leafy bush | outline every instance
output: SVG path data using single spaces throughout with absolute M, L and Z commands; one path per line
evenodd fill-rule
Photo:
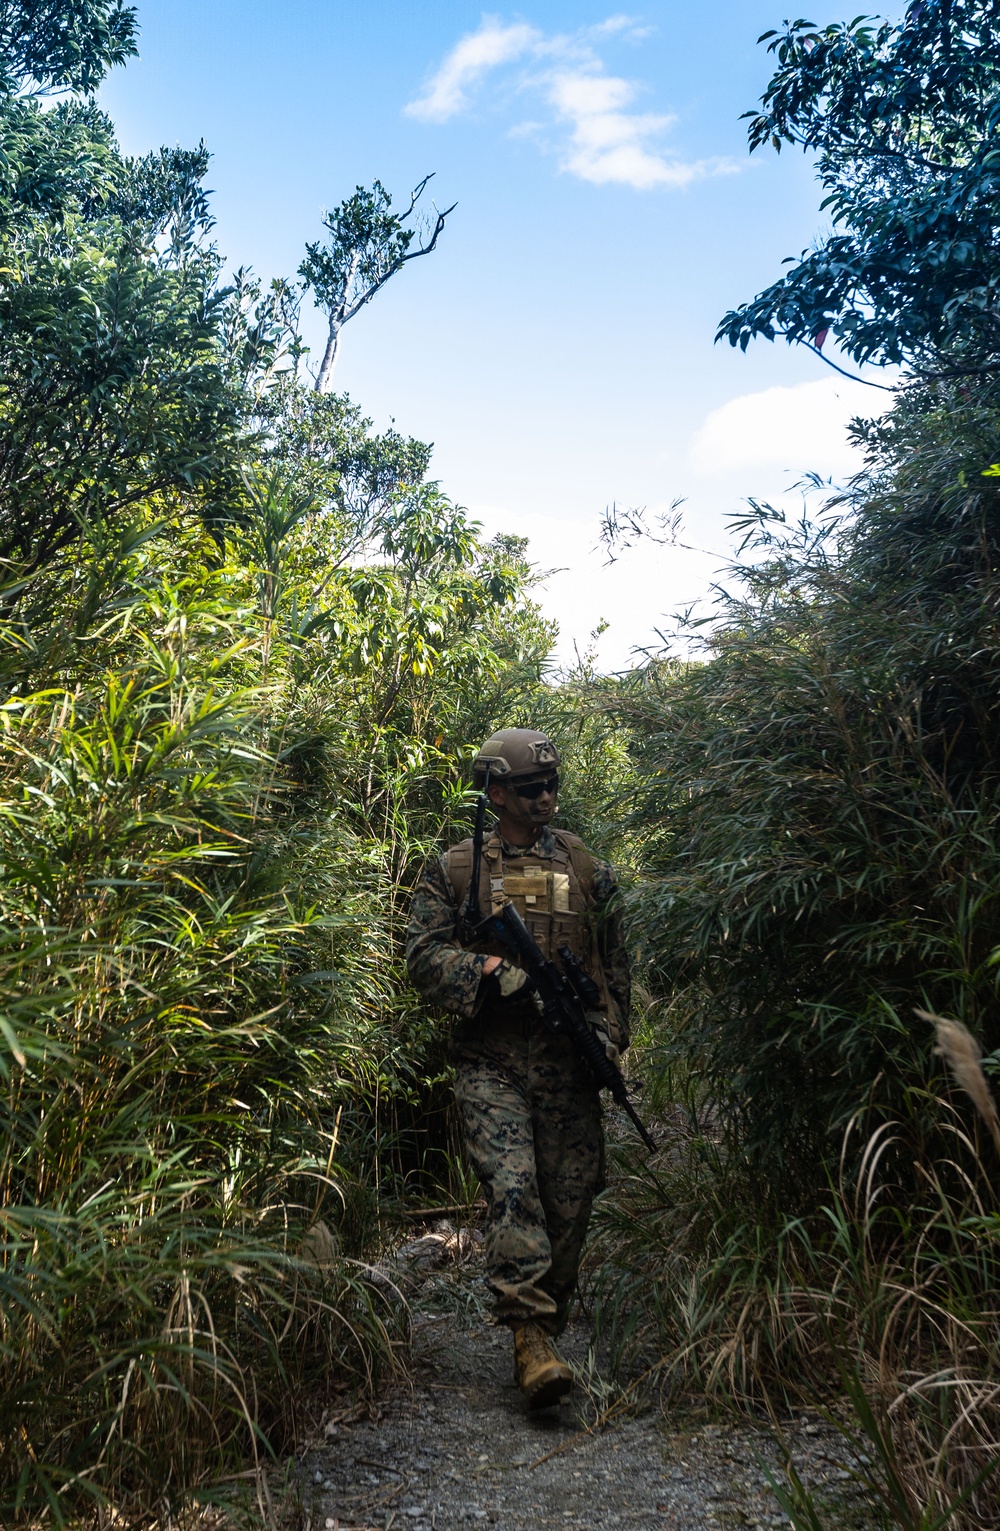
M 321 1273 L 294 1258 L 302 1235 L 334 1188 L 332 1118 L 327 1083 L 347 1048 L 343 1033 L 350 989 L 317 1005 L 311 972 L 334 969 L 356 921 L 349 910 L 293 904 L 280 870 L 283 836 L 273 762 L 261 746 L 258 699 L 232 686 L 243 640 L 231 641 L 234 610 L 164 584 L 135 597 L 109 646 L 106 622 L 78 635 L 72 690 L 58 684 L 11 696 L 2 709 L 0 849 L 4 946 L 0 1068 L 7 1087 L 2 1132 L 3 1239 L 1 1393 L 18 1422 L 2 1446 L 5 1516 L 46 1501 L 57 1520 L 88 1496 L 141 1503 L 178 1494 L 232 1455 L 254 1455 L 260 1431 L 276 1447 L 294 1427 L 297 1384 L 307 1376 L 318 1389 L 331 1359 L 342 1377 L 393 1364 L 398 1318 L 345 1255 Z M 4 634 L 19 664 L 27 635 L 23 621 Z M 42 652 L 58 646 L 33 633 Z
M 983 387 L 972 400 L 946 390 L 912 394 L 886 422 L 866 428 L 872 468 L 813 526 L 790 528 L 767 507 L 756 507 L 742 523 L 760 558 L 735 570 L 744 587 L 728 598 L 706 663 L 680 667 L 660 662 L 634 678 L 612 701 L 631 732 L 643 782 L 632 825 L 647 850 L 648 877 L 633 897 L 633 924 L 658 990 L 671 993 L 669 1049 L 700 1077 L 763 1187 L 779 1199 L 812 1194 L 839 1134 L 874 1089 L 893 1111 L 927 1078 L 930 1033 L 911 1018 L 914 1005 L 962 1017 L 993 1050 L 1000 1045 L 995 1003 L 1000 871 L 994 829 L 1000 780 L 997 734 L 1000 498 L 986 469 L 1000 446 L 1000 420 L 992 392 Z

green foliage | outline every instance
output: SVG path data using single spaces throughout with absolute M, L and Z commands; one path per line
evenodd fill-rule
M 118 0 L 5 0 L 0 9 L 0 90 L 9 95 L 21 90 L 69 89 L 89 94 L 97 87 L 110 69 L 136 54 L 136 10 Z
M 119 170 L 110 122 L 92 103 L 64 102 L 46 112 L 31 98 L 17 97 L 0 102 L 4 152 L 0 173 L 0 229 L 7 235 L 29 226 L 39 217 L 60 219 L 72 212 L 90 212 L 104 205 L 117 186 Z
M 291 836 L 278 811 L 274 766 L 261 748 L 258 700 L 233 685 L 248 646 L 222 573 L 186 593 L 153 574 L 156 543 L 146 541 L 119 572 L 118 616 L 99 607 L 73 642 L 73 689 L 50 683 L 5 703 L 0 754 L 3 964 L 0 1068 L 6 1095 L 0 1153 L 2 1200 L 0 1387 L 7 1411 L 17 1399 L 18 1431 L 6 1432 L 0 1467 L 4 1518 L 47 1508 L 57 1522 L 89 1499 L 132 1507 L 177 1497 L 232 1457 L 255 1456 L 261 1431 L 277 1447 L 295 1423 L 289 1400 L 306 1379 L 319 1388 L 324 1366 L 364 1378 L 378 1361 L 394 1365 L 392 1311 L 343 1256 L 321 1273 L 295 1262 L 298 1241 L 332 1189 L 333 1121 L 326 1084 L 349 1046 L 342 1032 L 352 984 L 345 971 L 337 998 L 314 975 L 345 967 L 341 949 L 356 923 L 348 906 L 293 903 L 279 860 Z M 17 652 L 24 642 L 25 615 L 4 635 Z M 66 659 L 65 648 L 38 640 L 35 651 Z M 133 583 L 133 599 L 121 612 L 122 580 Z M 171 1463 L 164 1477 L 163 1442 L 170 1441 Z
M 166 490 L 210 490 L 234 441 L 235 415 L 213 343 L 221 299 L 210 294 L 215 260 L 201 256 L 178 268 L 154 259 L 122 229 L 109 238 L 92 239 L 82 227 L 22 235 L 5 249 L 6 273 L 0 296 L 0 485 L 6 501 L 0 557 L 27 573 L 73 542 L 89 520 L 117 520 L 130 507 Z
M 108 119 L 89 104 L 71 101 L 45 113 L 33 101 L 0 101 L 5 151 L 0 183 L 0 487 L 4 500 L 0 557 L 23 574 L 43 565 L 96 521 L 118 522 L 132 506 L 166 491 L 200 495 L 206 518 L 232 475 L 240 409 L 218 343 L 229 295 L 218 287 L 218 258 L 202 239 L 209 222 L 201 181 L 208 163 L 205 151 L 170 150 L 138 161 L 121 157 Z
M 370 190 L 358 185 L 354 194 L 324 216 L 323 223 L 329 235 L 328 244 L 310 243 L 299 271 L 307 290 L 312 290 L 329 323 L 328 341 L 316 380 L 317 392 L 328 392 L 341 329 L 410 261 L 433 252 L 453 205 L 442 213 L 435 210 L 434 225 L 427 240 L 412 248 L 418 226 L 407 226 L 432 176 L 428 175 L 413 189 L 408 207 L 400 213 L 393 210 L 391 196 L 377 179 Z
M 909 382 L 888 416 L 853 424 L 867 467 L 813 519 L 790 525 L 783 514 L 753 502 L 735 524 L 743 543 L 702 662 L 657 660 L 615 684 L 592 682 L 589 698 L 626 728 L 639 779 L 626 840 L 641 873 L 629 896 L 632 927 L 653 1004 L 639 1040 L 654 1100 L 669 1111 L 664 1153 L 604 1205 L 595 1279 L 603 1322 L 618 1348 L 642 1347 L 670 1392 L 693 1389 L 731 1404 L 848 1398 L 852 1458 L 886 1525 L 988 1527 L 995 1519 L 996 1400 L 991 1379 L 997 1336 L 994 1172 L 977 1154 L 969 1101 L 948 1107 L 935 1069 L 931 1036 L 914 1007 L 961 1017 L 985 1045 L 987 1071 L 996 1075 L 1000 873 L 995 833 L 1000 776 L 997 742 L 1000 401 L 995 384 L 995 19 L 992 6 L 913 5 L 901 27 L 791 25 L 773 44 L 781 65 L 750 134 L 815 147 L 837 222 L 833 236 L 774 288 L 723 322 L 734 344 L 758 333 L 808 340 L 829 327 L 857 360 L 908 361 L 917 372 L 982 371 L 976 382 Z M 782 1504 L 796 1525 L 818 1528 L 826 1514 L 790 1467 Z
M 379 563 L 327 564 L 327 519 L 279 468 L 247 468 L 227 560 L 193 523 L 175 518 L 82 544 L 21 590 L 0 636 L 9 697 L 0 714 L 0 1068 L 6 1095 L 0 1139 L 0 1396 L 22 1423 L 0 1455 L 3 1516 L 68 1515 L 91 1500 L 137 1512 L 291 1440 L 304 1399 L 320 1400 L 329 1383 L 365 1385 L 399 1360 L 400 1318 L 390 1287 L 374 1285 L 352 1258 L 378 1248 L 380 1215 L 364 1186 L 398 1187 L 423 1161 L 415 1127 L 432 1106 L 443 1060 L 433 1025 L 406 996 L 397 942 L 412 868 L 467 800 L 451 752 L 440 748 L 432 676 L 454 676 L 453 725 L 463 738 L 458 698 L 520 663 L 520 650 L 502 647 L 505 607 L 521 601 L 527 569 L 478 541 L 474 526 L 432 486 L 408 488 L 386 513 Z M 333 1232 L 333 1252 L 318 1270 L 295 1254 L 317 1217 Z
M 665 1387 L 755 1403 L 857 1384 L 856 1410 L 915 1526 L 958 1500 L 967 1526 L 983 1526 L 979 1473 L 995 1423 L 986 1365 L 996 1348 L 996 1207 L 961 1114 L 946 1115 L 914 1004 L 963 1017 L 997 1063 L 1000 521 L 1000 397 L 991 383 L 910 387 L 890 417 L 855 426 L 869 465 L 846 496 L 797 528 L 758 505 L 739 524 L 747 553 L 702 663 L 658 661 L 609 682 L 587 657 L 556 686 L 546 676 L 553 631 L 536 605 L 526 542 L 482 531 L 429 477 L 430 447 L 392 430 L 378 435 L 350 399 L 327 392 L 338 327 L 419 249 L 400 215 L 378 183 L 328 216 L 329 247 L 310 246 L 302 272 L 332 323 L 318 392 L 304 387 L 299 285 L 239 271 L 226 288 L 211 244 L 204 147 L 125 158 L 106 117 L 81 99 L 42 113 L 26 93 L 0 99 L 0 681 L 0 1412 L 0 1516 L 6 1524 L 175 1512 L 194 1492 L 287 1446 L 329 1388 L 368 1388 L 401 1364 L 406 1315 L 377 1263 L 401 1195 L 448 1181 L 468 1201 L 447 1093 L 447 1030 L 408 987 L 399 946 L 410 886 L 423 859 L 468 830 L 471 753 L 501 723 L 548 727 L 567 757 L 564 821 L 623 862 L 646 1005 L 635 1052 L 668 1143 L 603 1206 L 593 1288 L 617 1353 L 644 1347 Z M 938 368 L 992 364 L 993 53 L 988 9 L 962 3 L 955 68 L 946 59 L 945 7 L 912 7 L 901 28 L 789 29 L 755 135 L 819 148 L 840 238 L 726 330 L 739 342 L 777 322 L 795 339 L 831 323 L 858 359 L 905 357 Z M 90 84 L 132 46 L 132 12 L 84 3 L 30 11 L 62 37 L 21 29 L 20 85 Z M 835 1167 L 847 1123 L 884 1124 Z M 935 120 L 920 115 L 906 79 L 915 58 Z M 0 7 L 1 34 L 29 13 Z M 939 1443 L 961 1443 L 954 1469 Z
M 426 477 L 431 449 L 392 430 L 379 437 L 352 403 L 301 386 L 300 288 L 240 271 L 226 288 L 209 237 L 205 147 L 126 158 L 109 121 L 91 102 L 73 98 L 45 112 L 27 95 L 0 102 L 0 936 L 0 1408 L 0 1517 L 5 1525 L 173 1513 L 221 1476 L 263 1470 L 333 1389 L 368 1390 L 402 1363 L 406 1312 L 389 1279 L 372 1268 L 389 1230 L 386 1196 L 458 1162 L 445 1094 L 444 1034 L 407 989 L 398 944 L 409 884 L 421 860 L 468 812 L 461 760 L 505 715 L 509 698 L 536 690 L 552 635 L 528 597 L 533 574 L 516 539 L 484 543 L 475 524 Z M 115 5 L 0 8 L 14 84 L 89 87 L 132 46 L 133 13 Z
M 670 1398 L 692 1393 L 730 1407 L 824 1402 L 845 1437 L 845 1461 L 886 1527 L 982 1530 L 995 1524 L 997 1294 L 995 1165 L 979 1151 L 970 1102 L 947 1100 L 918 1008 L 961 1017 L 985 1045 L 987 1073 L 996 1078 L 1000 871 L 997 853 L 1000 560 L 1000 395 L 997 391 L 997 7 L 931 0 L 910 6 L 901 24 L 793 22 L 766 36 L 779 66 L 750 128 L 751 145 L 797 143 L 817 154 L 834 232 L 761 296 L 726 317 L 719 332 L 744 348 L 755 334 L 820 344 L 827 329 L 856 361 L 904 362 L 911 376 L 883 420 L 853 422 L 867 465 L 844 492 L 798 524 L 755 502 L 735 522 L 741 550 L 701 660 L 657 660 L 614 683 L 590 679 L 580 701 L 627 732 L 637 782 L 622 841 L 639 873 L 627 898 L 649 1004 L 639 1035 L 639 1067 L 665 1119 L 663 1149 L 655 1164 L 626 1163 L 617 1196 L 603 1201 L 591 1267 L 599 1321 L 617 1354 L 640 1353 Z M 778 1500 L 802 1531 L 836 1523 L 789 1462 Z
M 630 1146 L 619 1150 L 617 1193 L 598 1202 L 587 1284 L 599 1334 L 617 1356 L 641 1363 L 667 1411 L 686 1401 L 734 1412 L 767 1410 L 776 1425 L 803 1404 L 819 1409 L 843 1438 L 843 1465 L 864 1494 L 877 1525 L 908 1531 L 950 1526 L 956 1531 L 990 1531 L 995 1522 L 998 1414 L 994 1362 L 1000 1331 L 996 1169 L 965 1132 L 958 1109 L 939 1094 L 914 1103 L 905 1118 L 884 1124 L 855 1150 L 851 1128 L 843 1160 L 860 1168 L 831 1181 L 805 1216 L 762 1210 L 760 1185 L 743 1157 L 726 1149 L 718 1120 L 676 1090 L 657 1163 L 637 1161 Z M 802 1482 L 787 1447 L 784 1481 L 768 1471 L 782 1507 L 799 1531 L 844 1525 Z M 897 1136 L 915 1153 L 917 1176 L 901 1182 L 892 1144 Z M 920 1141 L 924 1111 L 932 1106 L 938 1126 L 935 1140 Z M 947 1143 L 947 1161 L 936 1156 L 942 1137 Z
M 428 473 L 431 447 L 392 429 L 375 436 L 370 422 L 347 396 L 306 391 L 291 374 L 283 376 L 256 398 L 250 424 L 259 433 L 265 457 L 294 475 L 301 487 L 314 495 L 330 529 L 330 558 L 338 564 L 360 552 L 377 535 L 382 521 L 390 512 L 395 492 L 404 486 L 420 484 Z
M 897 25 L 863 16 L 819 28 L 802 19 L 763 36 L 779 65 L 749 126 L 750 148 L 794 143 L 818 154 L 817 169 L 834 229 L 814 250 L 804 253 L 781 280 L 723 319 L 718 335 L 745 349 L 754 336 L 810 343 L 830 329 L 848 355 L 860 362 L 904 363 L 925 374 L 995 371 L 1000 357 L 1000 268 L 997 261 L 997 229 L 1000 218 L 1000 71 L 1000 23 L 993 0 L 917 0 Z
M 379 287 L 400 269 L 417 231 L 403 226 L 406 214 L 393 213 L 391 194 L 376 179 L 371 190 L 358 185 L 354 194 L 324 216 L 323 223 L 330 237 L 328 245 L 322 246 L 317 242 L 307 246 L 300 273 L 309 288 L 313 289 L 321 306 L 330 310 L 345 309 L 359 293 L 373 287 Z
M 1000 420 L 994 393 L 983 386 L 969 399 L 949 390 L 914 392 L 885 422 L 866 428 L 871 470 L 815 524 L 790 528 L 768 507 L 753 507 L 740 524 L 757 558 L 734 572 L 744 585 L 726 599 L 707 663 L 678 667 L 660 661 L 637 675 L 612 701 L 630 730 L 643 781 L 633 820 L 649 873 L 634 899 L 634 927 L 658 990 L 672 995 L 669 1049 L 700 1075 L 728 1130 L 776 1198 L 811 1193 L 840 1130 L 877 1088 L 895 1106 L 928 1076 L 931 1036 L 912 1016 L 914 1005 L 962 1017 L 992 1050 L 1000 1046 L 995 1017 L 1000 869 L 992 827 L 998 808 L 996 608 L 1000 497 L 982 468 L 996 458 Z

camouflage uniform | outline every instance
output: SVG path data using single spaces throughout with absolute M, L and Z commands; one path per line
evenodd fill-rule
M 512 1325 L 533 1321 L 553 1335 L 563 1328 L 575 1288 L 580 1255 L 594 1196 L 603 1185 L 604 1145 L 599 1098 L 588 1070 L 565 1037 L 552 1035 L 542 1023 L 530 998 L 501 999 L 483 970 L 487 953 L 464 949 L 459 938 L 459 906 L 446 857 L 428 863 L 413 893 L 406 954 L 412 982 L 430 1001 L 460 1018 L 453 1049 L 457 1098 L 462 1113 L 467 1154 L 489 1201 L 485 1253 L 498 1320 Z M 590 857 L 590 892 L 599 962 L 614 1011 L 611 1027 L 625 1046 L 629 996 L 628 963 L 616 916 L 608 906 L 616 884 L 611 866 Z M 558 846 L 548 825 L 529 849 L 500 842 L 505 865 L 522 858 L 550 861 Z

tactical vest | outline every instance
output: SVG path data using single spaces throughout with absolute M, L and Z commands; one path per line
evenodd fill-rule
M 551 860 L 531 852 L 505 862 L 500 837 L 495 833 L 483 845 L 479 898 L 481 910 L 497 912 L 507 900 L 514 904 L 543 954 L 559 965 L 558 948 L 564 944 L 579 958 L 600 989 L 605 1013 L 616 1014 L 612 1005 L 591 918 L 593 906 L 593 859 L 579 838 L 562 830 L 553 830 L 555 845 Z M 449 849 L 443 858 L 459 910 L 463 909 L 472 872 L 473 842 L 470 838 Z M 500 943 L 488 940 L 472 944 L 468 949 L 499 956 L 509 955 Z

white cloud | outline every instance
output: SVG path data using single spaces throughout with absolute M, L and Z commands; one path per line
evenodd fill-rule
M 653 34 L 654 28 L 640 24 L 636 17 L 620 13 L 611 16 L 604 21 L 582 30 L 581 35 L 596 38 L 604 36 L 621 35 L 632 41 L 641 40 Z
M 493 69 L 521 58 L 544 41 L 541 33 L 527 24 L 502 25 L 498 18 L 484 18 L 479 30 L 462 38 L 449 54 L 429 82 L 422 95 L 407 105 L 405 111 L 409 115 L 423 121 L 444 122 L 468 106 L 467 90 Z
M 815 470 L 825 476 L 846 474 L 861 467 L 860 455 L 847 439 L 847 426 L 851 418 L 881 413 L 886 405 L 873 402 L 872 392 L 861 384 L 834 378 L 771 388 L 732 399 L 708 415 L 694 438 L 690 453 L 691 464 L 698 472 L 712 475 L 750 467 L 780 467 L 799 474 Z
M 713 171 L 715 161 L 681 162 L 655 146 L 657 141 L 676 119 L 670 116 L 627 112 L 638 91 L 634 85 L 621 78 L 579 71 L 555 71 L 551 77 L 547 96 L 559 119 L 571 127 L 570 141 L 562 156 L 562 168 L 594 184 L 623 183 L 642 190 L 659 185 L 683 186 Z
M 419 97 L 407 105 L 406 112 L 419 120 L 443 123 L 470 107 L 472 87 L 481 86 L 489 74 L 505 65 L 517 65 L 513 76 L 519 93 L 539 96 L 551 113 L 550 124 L 520 124 L 512 131 L 541 137 L 550 125 L 562 130 L 558 151 L 561 169 L 593 184 L 621 183 L 642 190 L 657 186 L 681 187 L 706 176 L 735 170 L 734 164 L 720 160 L 683 161 L 663 147 L 662 137 L 675 121 L 670 115 L 638 112 L 632 108 L 641 88 L 634 82 L 607 72 L 594 44 L 600 39 L 624 35 L 635 41 L 646 34 L 629 15 L 619 14 L 576 33 L 547 35 L 527 23 L 504 25 L 497 17 L 485 17 L 478 31 L 464 36 L 446 57 Z

